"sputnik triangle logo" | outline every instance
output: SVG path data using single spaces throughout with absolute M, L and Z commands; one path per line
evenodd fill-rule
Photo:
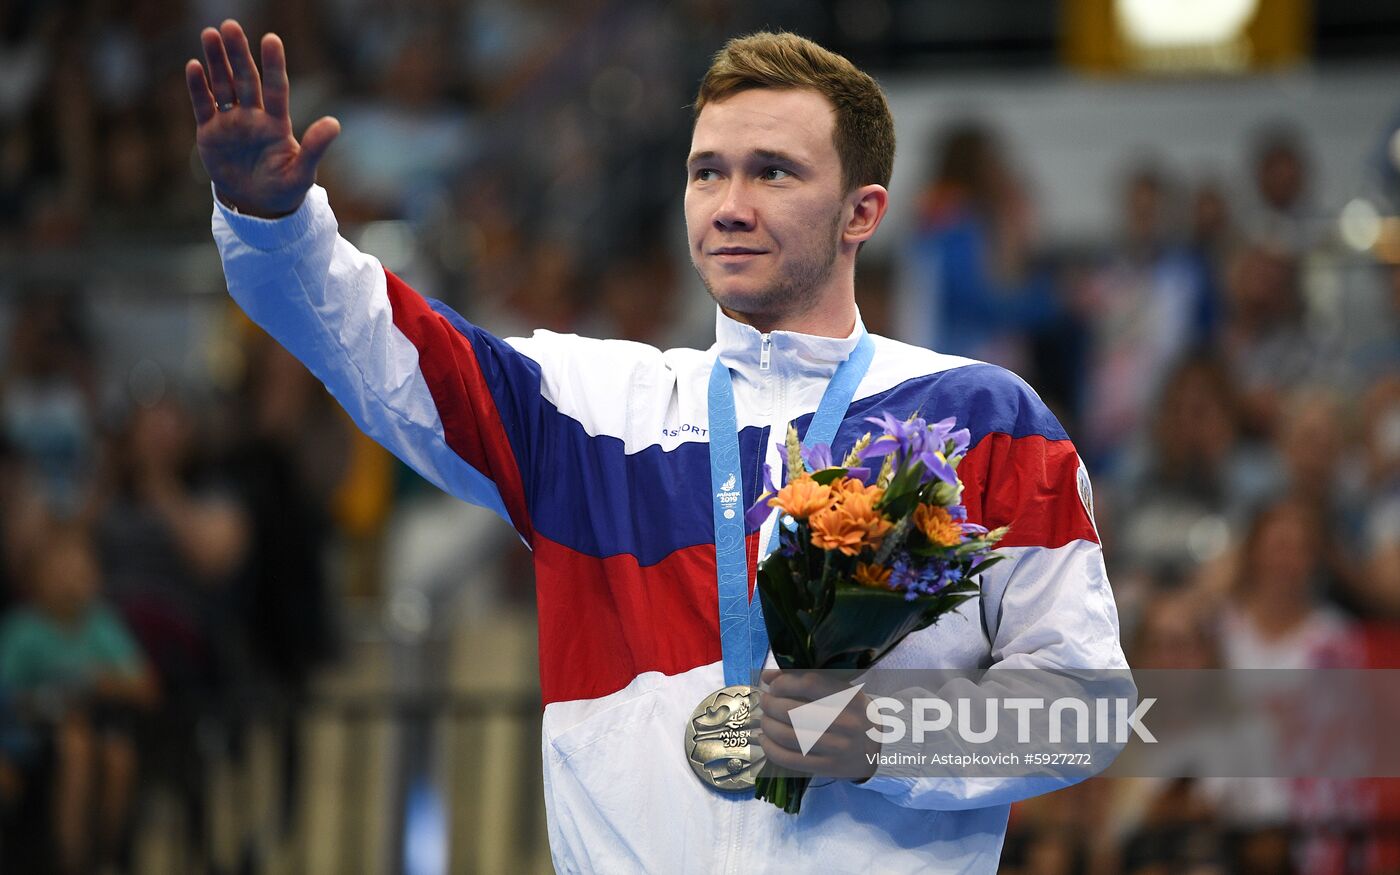
M 788 713 L 803 756 L 807 754 L 865 684 L 862 683 L 792 709 Z

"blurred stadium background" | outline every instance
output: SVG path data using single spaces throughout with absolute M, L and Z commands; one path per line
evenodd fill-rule
M 1132 664 L 1145 667 L 1395 666 L 1400 597 L 1400 5 L 1391 0 L 684 0 L 413 0 L 0 2 L 0 747 L 0 869 L 6 872 L 403 873 L 549 871 L 538 767 L 538 701 L 529 556 L 503 523 L 440 495 L 356 433 L 315 381 L 230 307 L 209 233 L 210 199 L 180 73 L 202 26 L 235 16 L 253 33 L 276 30 L 288 45 L 295 125 L 332 112 L 345 126 L 321 174 L 347 236 L 414 284 L 503 336 L 543 328 L 669 344 L 709 345 L 713 308 L 687 266 L 680 203 L 692 92 L 712 53 L 727 37 L 764 27 L 793 29 L 851 57 L 888 87 L 901 140 L 890 219 L 859 264 L 859 304 L 871 330 L 1010 365 L 1043 392 L 1080 446 L 1096 481 L 1096 508 Z M 1015 808 L 1002 870 L 1022 874 L 1400 872 L 1400 795 L 1390 783 L 1098 780 Z M 42 618 L 96 611 L 102 648 L 14 657 Z M 51 666 L 101 666 L 82 683 L 54 683 Z

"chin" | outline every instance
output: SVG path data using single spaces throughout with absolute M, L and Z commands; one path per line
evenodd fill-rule
M 736 281 L 734 277 L 722 277 L 717 281 L 707 278 L 705 283 L 712 298 L 724 307 L 745 312 L 755 308 L 761 308 L 772 296 L 771 287 L 745 279 Z

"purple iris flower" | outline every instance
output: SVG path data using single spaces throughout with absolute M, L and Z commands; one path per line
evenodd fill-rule
M 952 465 L 937 451 L 933 445 L 926 445 L 915 459 L 924 464 L 924 475 L 921 482 L 926 483 L 936 479 L 955 487 L 958 481 L 956 471 Z
M 941 451 L 949 437 L 956 423 L 955 418 L 949 417 L 934 423 L 927 425 L 925 435 L 926 443 Z
M 776 494 L 777 490 L 773 483 L 771 473 L 771 467 L 765 463 L 763 467 L 764 474 L 763 491 L 755 502 L 745 513 L 744 519 L 747 530 L 757 530 L 766 520 L 769 515 L 774 509 L 767 504 L 768 500 Z
M 952 456 L 957 456 L 965 454 L 970 444 L 970 431 L 966 428 L 961 428 L 951 432 L 947 435 L 947 439 L 953 441 L 953 446 L 947 455 Z
M 847 473 L 846 476 L 860 482 L 866 486 L 870 486 L 875 474 L 875 470 L 869 467 L 859 466 L 846 468 Z
M 823 443 L 815 445 L 809 448 L 805 446 L 801 448 L 801 455 L 809 471 L 817 471 L 827 468 L 834 467 L 831 446 Z
M 894 462 L 896 466 L 921 449 L 926 435 L 926 423 L 921 419 L 916 417 L 908 422 L 902 422 L 886 411 L 879 417 L 867 417 L 866 421 L 882 427 L 884 434 L 874 440 L 861 455 L 863 461 L 897 452 Z

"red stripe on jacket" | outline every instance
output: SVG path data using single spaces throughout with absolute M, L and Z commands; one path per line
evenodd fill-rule
M 1070 440 L 1049 440 L 1040 435 L 1015 438 L 1003 433 L 989 433 L 968 452 L 957 471 L 965 486 L 963 497 L 970 521 L 992 528 L 1007 525 L 1011 528 L 999 546 L 1056 548 L 1077 540 L 1100 542 L 1079 492 L 1079 458 Z
M 584 555 L 537 534 L 534 551 L 538 598 L 542 702 L 599 698 L 624 688 L 638 675 L 652 670 L 671 676 L 721 660 L 714 545 L 702 544 L 676 551 L 652 566 L 640 566 L 632 555 L 618 555 L 600 559 Z M 750 558 L 757 546 L 756 534 L 747 537 Z
M 446 442 L 455 453 L 494 483 L 515 528 L 528 542 L 533 538 L 520 471 L 492 393 L 484 378 L 471 343 L 404 282 L 386 269 L 387 290 L 395 325 L 418 350 L 420 368 L 443 425 Z

